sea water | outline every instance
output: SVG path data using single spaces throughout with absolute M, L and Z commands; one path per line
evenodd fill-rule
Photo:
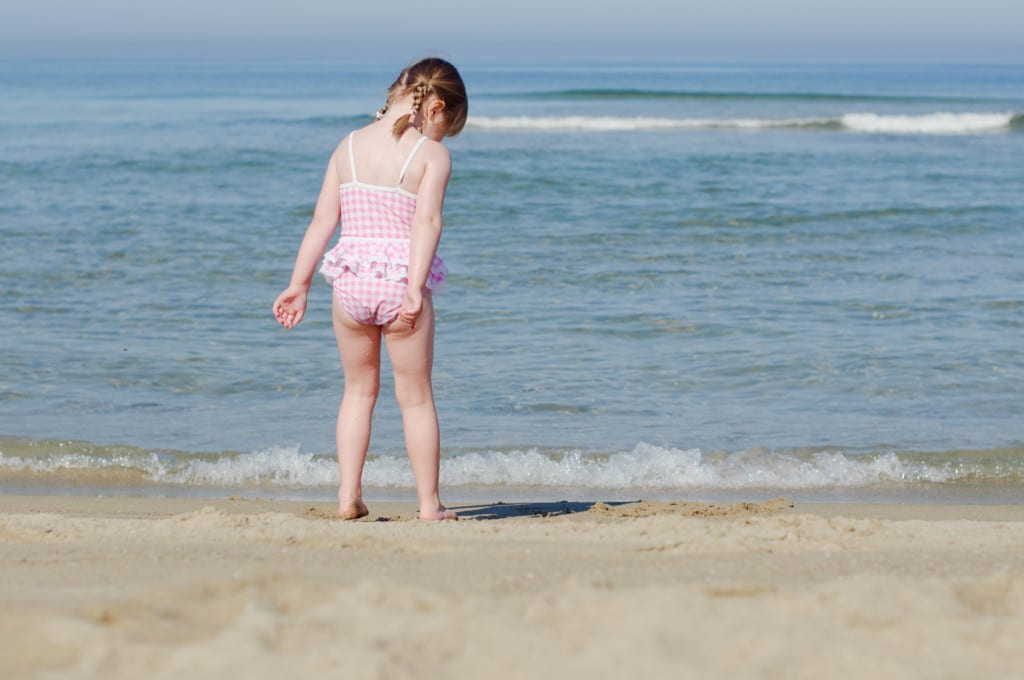
M 440 253 L 450 268 L 449 286 L 437 296 L 435 391 L 441 422 L 445 497 L 706 497 L 787 493 L 804 497 L 1024 499 L 1024 66 L 599 63 L 496 64 L 460 63 L 471 98 L 466 131 L 448 142 L 454 162 Z M 214 61 L 15 61 L 0 61 L 0 282 L 0 485 L 10 488 L 107 488 L 159 493 L 243 492 L 329 498 L 337 481 L 333 424 L 344 383 L 330 324 L 330 288 L 317 278 L 303 325 L 285 332 L 271 318 L 270 303 L 286 284 L 331 151 L 347 132 L 370 121 L 401 63 Z M 386 369 L 366 475 L 369 494 L 409 496 L 412 483 Z

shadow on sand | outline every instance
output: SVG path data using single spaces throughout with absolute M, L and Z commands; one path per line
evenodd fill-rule
M 509 503 L 501 502 L 486 504 L 449 506 L 450 509 L 456 511 L 460 518 L 479 520 L 487 520 L 506 519 L 520 517 L 553 517 L 586 512 L 600 502 L 582 502 L 557 501 L 559 502 L 537 502 Z M 620 501 L 616 502 L 601 502 L 607 506 L 619 506 L 637 501 Z

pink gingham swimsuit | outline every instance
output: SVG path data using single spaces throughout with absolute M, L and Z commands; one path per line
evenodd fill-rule
M 352 181 L 340 185 L 341 235 L 335 247 L 325 254 L 319 271 L 332 286 L 342 307 L 360 324 L 383 326 L 397 318 L 408 283 L 408 268 L 412 222 L 416 203 L 416 195 L 402 189 L 401 184 L 414 156 L 427 138 L 422 136 L 406 159 L 395 187 L 365 184 L 358 182 L 352 146 L 353 132 L 349 137 L 348 147 Z M 425 285 L 431 291 L 437 291 L 444 282 L 447 270 L 442 260 L 435 255 Z

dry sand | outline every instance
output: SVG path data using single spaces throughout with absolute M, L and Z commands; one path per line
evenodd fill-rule
M 9 495 L 0 497 L 0 678 L 420 678 L 438 675 L 457 678 L 1024 678 L 1024 506 L 878 505 L 795 506 L 785 501 L 728 505 L 697 503 L 547 503 L 462 506 L 460 523 L 413 522 L 413 506 L 377 503 L 367 521 L 343 522 L 331 519 L 331 505 L 233 498 L 221 500 Z

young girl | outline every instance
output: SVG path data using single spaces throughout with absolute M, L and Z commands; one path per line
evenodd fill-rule
M 385 341 L 394 372 L 395 391 L 402 415 L 407 453 L 415 476 L 420 519 L 456 519 L 456 515 L 441 504 L 438 491 L 440 438 L 431 380 L 433 358 L 434 316 L 431 293 L 443 283 L 447 269 L 435 254 L 442 230 L 442 208 L 451 168 L 450 154 L 440 141 L 461 131 L 467 118 L 468 104 L 464 84 L 456 68 L 442 59 L 428 58 L 406 67 L 392 85 L 376 121 L 347 135 L 331 155 L 314 214 L 300 247 L 289 285 L 273 303 L 274 316 L 286 328 L 294 328 L 304 317 L 310 281 L 340 220 L 343 228 L 337 245 L 324 256 L 320 271 L 333 286 L 333 322 L 344 373 L 344 393 L 337 421 L 337 445 L 340 473 L 339 516 L 350 520 L 369 514 L 362 498 L 361 476 L 370 440 L 371 420 L 379 389 L 381 340 Z

